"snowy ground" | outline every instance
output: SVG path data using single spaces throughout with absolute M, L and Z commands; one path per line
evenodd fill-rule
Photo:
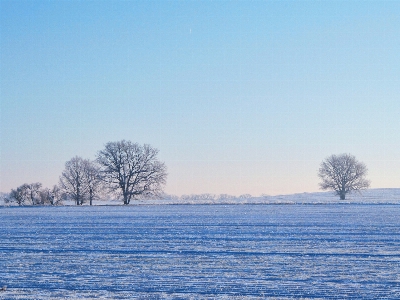
M 329 205 L 162 205 L 75 207 L 0 207 L 0 288 L 7 284 L 7 290 L 0 293 L 0 299 L 236 299 L 291 298 L 334 299 L 361 298 L 366 299 L 400 299 L 400 205 L 372 204 L 333 204 Z

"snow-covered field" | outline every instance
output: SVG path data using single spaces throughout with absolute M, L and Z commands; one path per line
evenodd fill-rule
M 0 291 L 0 299 L 206 299 L 319 298 L 345 299 L 352 298 L 375 299 L 400 299 L 400 204 L 332 204 L 328 205 L 161 205 L 74 207 L 0 207 L 0 287 L 7 286 L 6 291 Z

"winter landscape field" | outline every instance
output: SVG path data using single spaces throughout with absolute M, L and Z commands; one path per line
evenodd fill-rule
M 8 288 L 0 293 L 0 299 L 246 299 L 260 299 L 265 298 L 288 299 L 296 298 L 329 299 L 361 298 L 366 299 L 400 299 L 400 208 L 398 204 L 333 203 L 325 204 L 179 205 L 158 205 L 55 207 L 0 207 L 0 285 Z

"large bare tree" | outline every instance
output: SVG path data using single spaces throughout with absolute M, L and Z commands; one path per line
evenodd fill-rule
M 92 206 L 92 200 L 96 198 L 101 188 L 102 181 L 100 176 L 99 169 L 96 165 L 96 163 L 86 159 L 77 156 L 65 163 L 65 169 L 60 178 L 60 187 L 67 195 L 75 201 L 76 205 L 81 205 L 88 200 Z
M 108 184 L 112 191 L 118 191 L 122 196 L 124 205 L 128 205 L 132 199 L 140 197 L 157 196 L 162 192 L 162 188 L 166 181 L 167 172 L 165 164 L 157 159 L 158 150 L 146 144 L 142 146 L 136 143 L 124 140 L 116 142 L 110 142 L 105 145 L 105 149 L 98 153 L 97 160 L 101 167 L 104 181 Z
M 338 155 L 331 155 L 322 162 L 320 166 L 318 175 L 321 180 L 320 185 L 321 190 L 334 190 L 341 200 L 345 200 L 346 194 L 351 192 L 369 188 L 370 182 L 365 177 L 367 174 L 367 168 L 365 164 L 356 160 L 355 156 L 348 154 L 342 154 Z

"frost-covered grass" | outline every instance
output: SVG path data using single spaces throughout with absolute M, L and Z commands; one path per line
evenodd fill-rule
M 329 205 L 159 205 L 83 207 L 12 207 L 0 208 L 0 287 L 6 285 L 8 290 L 0 292 L 0 299 L 169 299 L 252 299 L 273 297 L 282 298 L 329 298 L 400 299 L 400 205 L 371 205 L 333 204 Z

